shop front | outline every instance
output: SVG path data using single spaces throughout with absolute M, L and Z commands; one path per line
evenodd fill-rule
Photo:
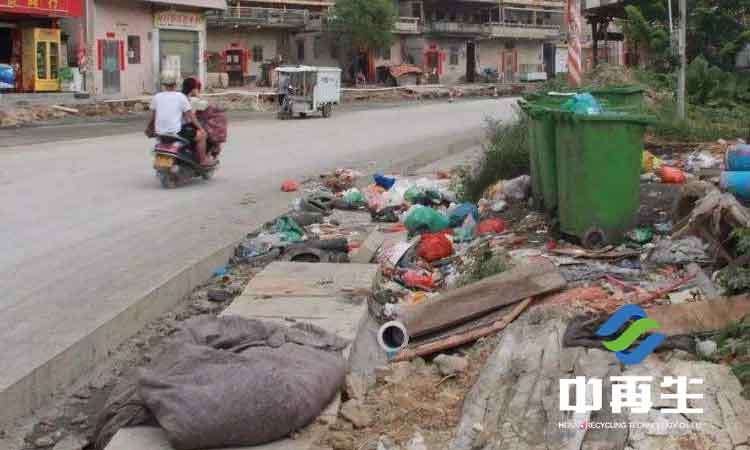
M 203 56 L 206 46 L 206 22 L 204 13 L 171 9 L 155 12 L 154 17 L 155 34 L 158 45 L 155 63 L 155 78 L 158 82 L 161 74 L 170 73 L 180 79 L 195 77 L 205 83 L 206 75 L 205 61 Z
M 60 90 L 60 79 L 61 67 L 64 63 L 63 56 L 62 36 L 59 21 L 62 18 L 83 16 L 83 0 L 0 0 L 0 92 L 54 92 Z

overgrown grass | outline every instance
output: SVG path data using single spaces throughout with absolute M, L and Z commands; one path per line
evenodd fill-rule
M 686 120 L 677 120 L 676 115 L 676 106 L 674 100 L 667 100 L 663 104 L 652 107 L 650 112 L 656 117 L 657 121 L 648 129 L 652 134 L 663 139 L 685 142 L 713 141 L 719 139 L 747 138 L 750 134 L 750 108 L 737 106 L 733 108 L 713 107 L 693 105 L 688 106 L 688 116 Z
M 485 134 L 486 142 L 483 147 L 483 152 L 480 163 L 474 168 L 465 168 L 459 172 L 460 189 L 459 193 L 465 200 L 475 202 L 479 200 L 486 189 L 499 180 L 510 179 L 529 173 L 530 168 L 528 135 L 529 121 L 525 114 L 517 114 L 519 120 L 504 122 L 488 119 L 485 128 Z
M 487 242 L 486 242 L 478 249 L 477 253 L 470 262 L 468 266 L 457 280 L 456 287 L 460 287 L 468 285 L 497 274 L 503 272 L 508 269 L 506 259 L 499 255 L 495 255 Z

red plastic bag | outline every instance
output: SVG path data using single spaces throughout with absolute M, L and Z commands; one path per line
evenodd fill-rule
M 403 274 L 401 278 L 404 283 L 409 287 L 415 288 L 430 289 L 434 289 L 434 282 L 431 276 L 427 275 L 422 275 L 415 271 L 410 270 Z
M 441 232 L 442 233 L 426 234 L 422 235 L 418 248 L 418 255 L 426 260 L 430 262 L 445 258 L 453 254 L 452 242 L 447 238 L 445 234 Z
M 481 221 L 478 226 L 477 231 L 479 235 L 488 234 L 501 233 L 505 231 L 506 227 L 505 222 L 500 218 L 489 218 Z
M 282 183 L 281 190 L 284 192 L 293 192 L 298 190 L 300 185 L 299 182 L 292 180 L 286 180 Z
M 661 166 L 657 171 L 658 176 L 660 177 L 663 183 L 670 184 L 682 184 L 687 181 L 687 177 L 685 173 L 681 170 L 673 167 L 665 166 Z

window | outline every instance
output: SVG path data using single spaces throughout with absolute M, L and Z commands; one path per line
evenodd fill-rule
M 453 66 L 455 66 L 459 65 L 459 48 L 457 47 L 451 47 L 450 52 L 450 57 L 449 64 Z
M 298 40 L 297 43 L 297 58 L 299 62 L 300 62 L 304 61 L 305 57 L 305 41 L 303 40 Z
M 259 45 L 257 45 L 253 47 L 252 53 L 252 57 L 254 62 L 263 62 L 264 58 L 263 51 L 263 46 Z
M 411 7 L 412 5 L 412 17 L 422 18 L 422 4 L 419 2 L 412 2 Z
M 331 45 L 330 49 L 330 53 L 331 57 L 335 59 L 338 58 L 339 49 L 337 39 L 332 39 L 330 45 Z
M 128 64 L 141 64 L 141 53 L 140 36 L 131 35 L 127 37 L 128 51 Z
M 382 59 L 385 60 L 390 60 L 392 56 L 391 53 L 391 47 L 389 46 L 384 48 L 379 52 Z
M 320 57 L 322 53 L 322 37 L 320 36 L 316 36 L 314 37 L 313 46 L 313 52 L 314 58 L 320 58 Z

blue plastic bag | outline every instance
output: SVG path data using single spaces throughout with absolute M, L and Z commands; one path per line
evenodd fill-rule
M 392 186 L 396 183 L 396 178 L 387 177 L 380 173 L 376 173 L 373 177 L 376 184 L 382 187 L 387 190 L 390 190 Z
M 15 87 L 15 71 L 12 66 L 5 64 L 0 64 L 0 88 L 7 89 L 11 89 Z
M 572 112 L 576 114 L 591 115 L 599 114 L 603 112 L 601 105 L 590 93 L 583 93 L 579 94 L 576 94 L 568 100 L 562 105 L 562 109 Z
M 478 209 L 474 204 L 468 203 L 463 203 L 458 205 L 449 211 L 450 227 L 453 228 L 460 227 L 464 222 L 467 216 L 471 215 L 476 223 L 478 222 L 480 217 Z

